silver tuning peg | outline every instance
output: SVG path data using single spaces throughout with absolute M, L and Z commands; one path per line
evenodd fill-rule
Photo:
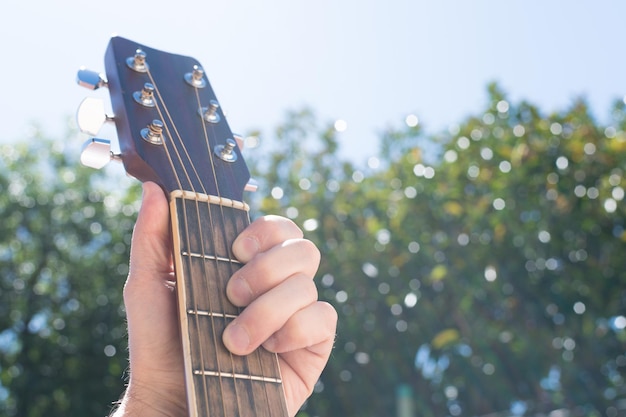
M 85 67 L 81 67 L 77 74 L 77 83 L 82 86 L 91 90 L 95 90 L 101 87 L 107 87 L 107 81 L 103 74 L 97 72 L 92 70 L 89 70 Z
M 244 147 L 245 141 L 243 137 L 239 134 L 237 133 L 233 133 L 233 137 L 235 140 L 240 151 L 242 151 Z
M 102 169 L 110 160 L 118 160 L 120 159 L 119 155 L 113 154 L 111 150 L 110 141 L 103 139 L 95 138 L 91 138 L 84 143 L 82 149 L 80 159 L 82 164 L 88 167 L 96 169 Z
M 250 192 L 256 192 L 258 189 L 258 181 L 252 178 L 250 178 L 248 182 L 244 187 L 244 190 Z M 243 137 L 239 134 L 235 133 L 233 133 L 233 137 L 240 151 L 242 151 L 244 147 L 245 141 Z
M 256 192 L 258 188 L 258 182 L 254 179 L 250 178 L 247 184 L 245 185 L 244 190 L 247 191 L 252 192 Z
M 105 112 L 104 104 L 103 100 L 97 98 L 87 97 L 80 103 L 76 116 L 77 123 L 81 132 L 91 135 L 97 135 L 103 124 L 114 120 L 113 116 L 107 115 Z

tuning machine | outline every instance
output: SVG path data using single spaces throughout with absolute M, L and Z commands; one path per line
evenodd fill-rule
M 95 90 L 101 87 L 108 87 L 107 81 L 104 75 L 95 71 L 87 69 L 86 67 L 81 67 L 77 74 L 77 83 L 81 86 L 91 90 Z
M 112 160 L 119 160 L 122 158 L 118 155 L 113 153 L 111 149 L 110 141 L 104 139 L 94 138 L 89 138 L 83 145 L 80 157 L 80 160 L 82 164 L 88 167 L 96 169 L 101 169 Z
M 92 97 L 87 97 L 81 103 L 78 108 L 76 115 L 77 124 L 81 132 L 91 135 L 96 135 L 100 130 L 104 123 L 114 121 L 113 116 L 106 114 L 103 100 Z M 104 139 L 94 138 L 90 138 L 83 144 L 80 157 L 80 160 L 83 165 L 96 169 L 102 169 L 110 160 L 121 160 L 120 155 L 114 154 L 111 150 L 110 141 Z M 101 73 L 82 67 L 78 70 L 76 80 L 79 85 L 92 90 L 108 86 L 105 76 Z
M 86 97 L 81 103 L 78 108 L 76 115 L 77 124 L 81 132 L 91 135 L 97 135 L 104 123 L 113 121 L 114 117 L 106 114 L 103 100 L 91 97 Z
M 252 178 L 251 177 L 245 186 L 244 185 L 244 190 L 250 192 L 255 192 L 257 191 L 259 186 L 258 181 Z M 240 151 L 243 151 L 244 146 L 245 142 L 244 138 L 240 134 L 234 133 L 233 134 L 233 138 L 236 144 L 236 145 Z

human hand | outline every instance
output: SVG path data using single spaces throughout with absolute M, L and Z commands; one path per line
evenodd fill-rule
M 334 340 L 337 316 L 335 311 L 329 304 L 317 301 L 317 291 L 312 280 L 319 264 L 319 252 L 311 242 L 302 238 L 302 233 L 292 221 L 276 216 L 268 216 L 253 222 L 234 242 L 232 250 L 236 257 L 246 264 L 230 278 L 226 293 L 232 303 L 245 308 L 238 318 L 232 322 L 223 334 L 223 342 L 232 353 L 239 355 L 248 354 L 261 345 L 278 355 L 289 414 L 293 416 L 312 391 L 313 387 L 328 359 Z M 175 280 L 171 256 L 169 215 L 167 200 L 159 187 L 152 183 L 145 183 L 143 201 L 133 236 L 129 276 L 123 292 L 128 322 L 130 361 L 130 377 L 128 387 L 115 417 L 144 415 L 187 416 L 184 383 L 182 353 L 176 309 L 176 298 L 171 286 Z

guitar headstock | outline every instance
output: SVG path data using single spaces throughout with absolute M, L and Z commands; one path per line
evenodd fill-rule
M 241 201 L 243 191 L 249 179 L 249 173 L 233 135 L 226 121 L 213 90 L 199 62 L 192 58 L 156 50 L 120 37 L 112 37 L 105 55 L 106 79 L 91 72 L 79 73 L 79 84 L 87 85 L 94 89 L 106 85 L 109 89 L 114 118 L 107 116 L 102 120 L 114 120 L 120 144 L 121 158 L 128 173 L 142 181 L 153 181 L 161 185 L 167 193 L 176 190 L 189 191 Z

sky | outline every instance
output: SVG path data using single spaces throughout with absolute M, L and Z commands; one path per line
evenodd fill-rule
M 624 26 L 626 3 L 622 0 L 510 0 L 506 1 L 484 0 L 345 0 L 305 2 L 293 0 L 259 1 L 252 0 L 183 2 L 156 0 L 89 2 L 74 0 L 4 0 L 0 6 L 0 48 L 3 58 L 0 67 L 0 144 L 28 139 L 29 126 L 36 122 L 47 136 L 66 141 L 80 152 L 81 140 L 63 135 L 81 100 L 87 96 L 107 97 L 106 92 L 91 92 L 75 85 L 76 70 L 82 65 L 103 72 L 103 57 L 109 38 L 114 33 L 160 50 L 192 56 L 201 62 L 234 131 L 244 133 L 260 128 L 262 142 L 271 136 L 272 129 L 284 121 L 288 111 L 311 107 L 323 122 L 343 120 L 348 128 L 339 135 L 342 154 L 359 164 L 378 152 L 377 134 L 389 126 L 401 126 L 408 114 L 415 114 L 426 131 L 435 134 L 485 108 L 487 83 L 497 81 L 512 100 L 527 99 L 547 112 L 563 110 L 577 97 L 586 97 L 599 121 L 607 120 L 612 101 L 626 97 L 626 33 Z

